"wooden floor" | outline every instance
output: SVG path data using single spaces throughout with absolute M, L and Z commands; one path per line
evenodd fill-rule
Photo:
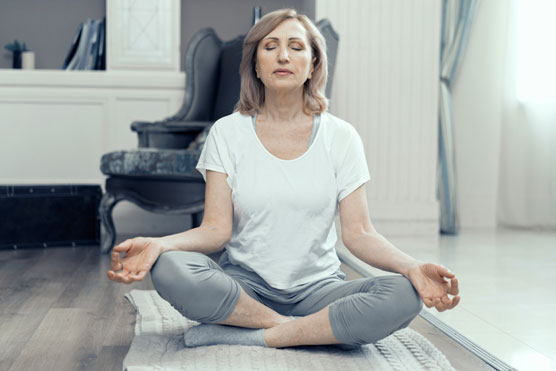
M 36 249 L 0 250 L 0 370 L 121 370 L 123 360 L 134 337 L 135 310 L 123 295 L 132 289 L 153 289 L 150 277 L 130 285 L 115 283 L 107 279 L 106 272 L 109 268 L 109 256 L 100 254 L 97 246 Z M 418 316 L 409 326 L 428 339 L 444 353 L 457 370 L 492 370 L 489 366 Z M 347 274 L 347 280 L 361 277 L 347 266 L 342 266 L 342 270 Z

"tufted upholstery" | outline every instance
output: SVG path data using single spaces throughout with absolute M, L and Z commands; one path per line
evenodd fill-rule
M 200 152 L 195 151 L 173 150 L 159 150 L 152 148 L 145 148 L 136 150 L 125 150 L 112 152 L 104 155 L 101 160 L 101 170 L 104 174 L 114 176 L 143 177 L 157 179 L 187 179 L 191 177 L 201 177 L 195 167 Z
M 199 134 L 189 145 L 186 149 L 173 149 L 141 148 L 130 150 L 123 150 L 111 152 L 102 156 L 100 169 L 103 174 L 110 176 L 146 178 L 152 179 L 169 180 L 186 180 L 192 178 L 202 178 L 201 174 L 195 169 L 197 163 L 210 127 L 208 127 Z

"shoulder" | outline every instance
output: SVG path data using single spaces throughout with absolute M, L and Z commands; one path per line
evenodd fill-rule
M 355 128 L 352 124 L 328 112 L 323 112 L 321 118 L 322 122 L 323 122 L 327 129 L 328 135 L 336 141 L 349 140 L 353 136 L 358 136 L 357 130 Z
M 224 133 L 232 133 L 237 132 L 240 127 L 245 126 L 245 124 L 250 122 L 251 116 L 241 114 L 240 112 L 235 112 L 223 117 L 217 120 L 212 126 L 211 130 Z

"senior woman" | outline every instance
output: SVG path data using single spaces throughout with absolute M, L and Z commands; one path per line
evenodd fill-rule
M 141 280 L 150 272 L 154 287 L 161 296 L 186 317 L 201 323 L 184 334 L 186 347 L 224 343 L 280 347 L 304 345 L 337 344 L 342 348 L 350 348 L 377 341 L 407 326 L 425 305 L 441 311 L 455 307 L 460 301 L 457 278 L 443 266 L 419 261 L 400 251 L 373 228 L 368 213 L 365 183 L 370 179 L 362 141 L 353 126 L 327 112 L 327 101 L 323 93 L 327 79 L 327 63 L 324 39 L 310 19 L 288 8 L 267 14 L 250 30 L 245 39 L 241 69 L 241 95 L 234 113 L 219 120 L 211 127 L 197 166 L 206 181 L 205 213 L 201 226 L 178 234 L 159 238 L 133 238 L 115 246 L 108 278 L 125 283 Z M 338 212 L 340 216 L 343 242 L 350 252 L 369 265 L 398 274 L 345 281 L 335 249 L 336 237 L 334 219 Z M 207 255 L 224 249 L 218 264 Z

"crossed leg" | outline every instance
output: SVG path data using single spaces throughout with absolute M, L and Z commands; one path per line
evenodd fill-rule
M 417 292 L 408 279 L 400 275 L 391 275 L 378 277 L 357 279 L 352 281 L 338 281 L 330 283 L 316 290 L 303 300 L 295 305 L 291 312 L 294 315 L 307 315 L 293 323 L 282 324 L 265 330 L 265 340 L 269 346 L 278 347 L 297 345 L 342 344 L 344 348 L 350 349 L 364 344 L 373 343 L 403 328 L 407 327 L 422 309 L 423 304 Z
M 251 296 L 247 295 L 246 291 L 242 291 L 239 299 L 231 315 L 225 320 L 217 323 L 241 327 L 260 328 L 265 328 L 264 335 L 265 344 L 269 347 L 282 347 L 302 345 L 338 344 L 340 342 L 333 334 L 329 319 L 328 306 L 317 312 L 294 320 L 290 317 L 281 315 L 270 308 L 252 298 Z M 253 321 L 254 317 L 258 317 L 259 323 L 263 323 L 269 326 L 253 326 Z M 244 290 L 250 290 L 244 286 Z
M 153 283 L 159 294 L 185 316 L 203 323 L 212 323 L 257 329 L 264 329 L 264 341 L 268 347 L 282 347 L 302 345 L 343 344 L 363 344 L 376 341 L 408 325 L 422 307 L 422 303 L 414 289 L 406 278 L 401 276 L 391 276 L 357 280 L 348 282 L 342 281 L 321 288 L 293 308 L 292 314 L 305 316 L 292 321 L 289 317 L 280 314 L 260 302 L 257 294 L 245 285 L 241 285 L 222 270 L 219 265 L 203 254 L 179 251 L 163 253 L 150 271 Z

